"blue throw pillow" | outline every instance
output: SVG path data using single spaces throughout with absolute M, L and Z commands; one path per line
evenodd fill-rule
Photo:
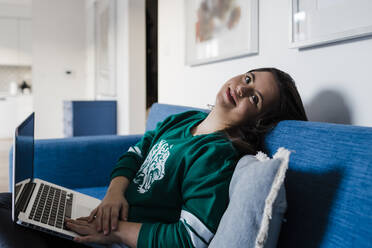
M 255 156 L 247 155 L 241 158 L 237 165 L 232 178 L 229 189 L 230 202 L 221 220 L 217 231 L 208 248 L 241 247 L 267 248 L 276 247 L 282 221 L 287 205 L 284 184 L 284 180 L 288 164 L 290 152 L 283 148 L 279 148 L 273 159 L 269 159 L 265 154 L 260 153 Z

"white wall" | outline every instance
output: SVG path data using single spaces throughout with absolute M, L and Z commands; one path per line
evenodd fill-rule
M 295 80 L 308 111 L 315 108 L 319 111 L 323 111 L 323 119 L 337 112 L 341 114 L 349 109 L 351 113 L 351 123 L 359 125 L 372 126 L 372 111 L 370 107 L 372 103 L 372 79 L 371 75 L 372 61 L 372 37 L 359 39 L 305 50 L 288 49 L 289 27 L 289 0 L 271 0 L 259 1 L 259 55 L 246 57 L 194 67 L 185 66 L 185 29 L 183 0 L 159 0 L 159 23 L 159 102 L 165 103 L 186 105 L 206 108 L 207 103 L 214 103 L 216 93 L 224 82 L 234 75 L 245 72 L 251 69 L 260 67 L 273 66 L 288 72 Z M 331 105 L 329 98 L 338 98 Z M 317 120 L 317 114 L 312 113 L 313 119 Z M 321 94 L 330 90 L 333 94 Z M 321 101 L 325 105 L 317 106 Z M 344 108 L 337 108 L 344 103 Z
M 86 60 L 85 37 L 85 0 L 33 0 L 32 5 L 33 33 L 33 80 L 34 105 L 36 116 L 36 127 L 35 134 L 36 138 L 54 138 L 63 136 L 63 116 L 62 106 L 63 100 L 78 99 L 82 99 L 87 96 L 86 89 L 86 79 L 85 64 Z M 64 73 L 68 70 L 72 71 L 71 76 Z
M 32 13 L 31 2 L 32 1 L 27 1 L 18 3 L 15 1 L 7 1 L 9 2 L 0 1 L 0 16 L 4 17 L 8 17 L 27 18 L 31 18 Z

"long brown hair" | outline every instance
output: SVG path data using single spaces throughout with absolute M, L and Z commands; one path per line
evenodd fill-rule
M 302 101 L 297 89 L 294 81 L 290 75 L 276 68 L 260 68 L 249 71 L 252 72 L 258 72 L 263 71 L 272 73 L 279 89 L 279 104 L 276 108 L 266 113 L 255 121 L 244 126 L 237 127 L 226 130 L 225 131 L 227 135 L 237 149 L 243 154 L 254 154 L 260 150 L 264 151 L 264 139 L 266 134 L 276 126 L 276 124 L 283 120 L 296 120 L 307 121 L 308 119 L 306 115 Z

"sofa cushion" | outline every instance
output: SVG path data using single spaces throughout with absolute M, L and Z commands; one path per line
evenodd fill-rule
M 286 209 L 286 204 L 285 191 L 283 182 L 288 165 L 289 151 L 281 147 L 274 156 L 274 159 L 270 159 L 265 156 L 259 160 L 253 156 L 247 155 L 240 159 L 237 165 L 232 178 L 229 189 L 230 202 L 222 218 L 217 231 L 209 247 L 211 248 L 248 247 L 267 248 L 276 247 L 283 215 Z

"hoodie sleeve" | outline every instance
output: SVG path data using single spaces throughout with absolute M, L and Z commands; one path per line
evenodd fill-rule
M 135 146 L 131 146 L 126 153 L 125 153 L 120 157 L 111 174 L 111 180 L 116 177 L 120 176 L 124 176 L 131 181 L 136 174 L 144 160 L 145 156 L 146 157 L 153 140 L 156 132 L 158 128 L 154 130 L 146 132 L 142 138 Z

